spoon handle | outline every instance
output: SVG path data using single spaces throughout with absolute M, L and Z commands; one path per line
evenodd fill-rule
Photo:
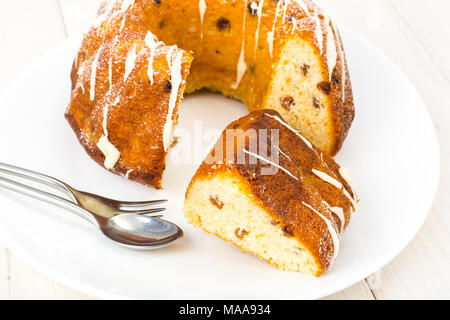
M 35 181 L 42 184 L 52 187 L 62 192 L 71 198 L 75 202 L 75 198 L 67 184 L 59 180 L 44 174 L 34 171 L 19 167 L 4 163 L 0 162 L 0 172 L 4 172 L 7 174 L 13 175 L 22 178 Z
M 59 207 L 70 211 L 76 214 L 80 217 L 98 226 L 98 224 L 96 220 L 91 213 L 79 207 L 79 206 L 72 202 L 56 195 L 47 192 L 3 177 L 0 177 L 0 187 L 37 199 Z

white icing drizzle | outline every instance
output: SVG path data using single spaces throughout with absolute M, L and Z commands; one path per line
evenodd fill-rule
M 246 71 L 247 67 L 247 65 L 245 61 L 245 53 L 244 44 L 243 44 L 239 58 L 237 68 L 237 74 L 236 81 L 232 84 L 231 88 L 233 89 L 237 89 Z
M 107 121 L 109 109 L 108 104 L 105 104 L 103 111 L 103 124 L 102 122 L 103 130 L 103 134 L 98 143 L 97 144 L 98 148 L 101 150 L 105 157 L 104 166 L 108 169 L 112 169 L 115 165 L 120 157 L 120 153 L 116 147 L 109 141 L 108 136 Z M 120 102 L 120 98 L 118 95 L 114 101 L 114 105 L 116 105 Z
M 113 9 L 114 1 L 108 1 L 108 3 L 103 14 L 98 15 L 93 25 L 94 30 L 95 29 L 101 26 L 101 25 L 107 18 Z
M 101 51 L 103 47 L 102 45 L 98 50 L 93 61 L 91 70 L 90 85 L 90 100 L 93 101 L 94 101 L 95 96 L 95 92 L 96 78 L 98 61 L 100 56 Z
M 183 51 L 179 50 L 173 62 L 172 57 L 173 50 L 178 49 L 176 46 L 171 46 L 166 57 L 169 67 L 171 74 L 171 80 L 172 88 L 170 97 L 169 102 L 169 107 L 166 122 L 164 128 L 163 134 L 163 138 L 164 150 L 167 151 L 170 146 L 172 138 L 173 128 L 173 112 L 175 108 L 178 96 L 178 92 L 182 81 L 181 69 L 182 65 Z
M 343 192 L 344 194 L 352 204 L 353 207 L 356 212 L 357 209 L 357 205 L 358 207 L 357 203 L 346 189 L 344 187 Z
M 201 25 L 201 29 L 200 36 L 202 40 L 203 38 L 203 27 L 204 17 L 206 10 L 207 6 L 205 0 L 199 0 L 199 7 L 200 17 Z
M 310 205 L 302 201 L 302 204 L 310 209 L 321 217 L 326 224 L 330 234 L 332 238 L 334 250 L 333 251 L 333 260 L 337 256 L 339 249 L 339 237 L 330 220 L 320 213 Z
M 107 104 L 106 104 L 103 110 L 103 125 L 104 135 L 107 139 L 108 137 L 107 122 L 107 118 L 109 110 L 109 108 Z M 118 95 L 115 100 L 113 105 L 115 106 L 116 105 L 120 102 L 120 98 Z
M 340 38 L 339 33 L 334 24 L 332 20 L 333 19 L 330 19 L 331 25 L 332 28 L 335 36 L 335 38 L 338 44 L 338 48 L 339 54 L 341 61 L 341 73 L 342 77 L 341 81 L 342 91 L 342 101 L 345 102 L 345 98 L 346 80 L 346 65 L 345 58 L 343 50 L 343 47 Z
M 112 169 L 115 165 L 120 157 L 120 153 L 118 149 L 109 141 L 108 136 L 107 122 L 109 109 L 109 105 L 106 103 L 103 108 L 103 124 L 102 122 L 103 129 L 103 133 L 102 137 L 98 140 L 97 146 L 105 156 L 104 166 L 108 169 Z M 108 71 L 109 85 L 109 89 L 108 96 L 112 93 L 113 88 L 112 77 L 112 55 L 108 62 Z M 118 95 L 114 101 L 114 105 L 116 105 L 120 102 L 120 98 Z M 116 40 L 115 38 L 114 44 Z
M 315 36 L 320 50 L 320 54 L 324 53 L 323 52 L 323 40 L 324 40 L 321 22 L 319 17 L 319 13 L 317 7 L 315 10 L 315 13 L 313 18 L 315 22 Z
M 283 155 L 288 159 L 291 161 L 291 158 L 285 153 L 284 153 L 278 145 L 273 144 L 273 148 L 274 147 Z
M 126 62 L 125 60 L 125 65 L 124 82 L 126 81 L 128 77 L 134 69 L 135 68 L 136 58 L 137 57 L 136 52 L 136 45 L 134 45 L 130 50 L 127 55 Z
M 81 62 L 83 63 L 81 64 L 77 71 L 77 75 L 80 76 L 84 73 L 85 69 L 85 62 Z
M 323 200 L 322 202 L 325 204 L 332 213 L 336 214 L 336 215 L 340 220 L 340 234 L 342 234 L 346 222 L 344 212 L 342 208 L 340 207 L 331 207 L 327 202 Z
M 243 149 L 243 152 L 249 155 L 251 155 L 260 160 L 278 168 L 286 173 L 293 178 L 298 181 L 299 179 L 294 175 L 286 169 L 279 165 L 275 163 L 270 161 L 259 155 L 246 150 L 247 149 Z
M 272 118 L 276 120 L 283 125 L 300 137 L 309 148 L 314 150 L 314 149 L 311 143 L 297 131 L 290 126 L 285 122 L 282 120 L 277 116 L 273 116 L 269 114 L 265 113 L 265 115 Z
M 255 56 L 256 54 L 256 53 L 259 41 L 259 34 L 261 22 L 262 16 L 262 11 L 264 3 L 264 0 L 261 0 L 257 6 L 258 6 L 257 9 L 258 22 L 255 34 Z
M 128 17 L 124 16 L 126 17 L 123 17 L 121 24 L 121 26 L 119 32 L 121 33 L 123 30 L 126 22 L 126 18 Z
M 232 89 L 237 89 L 246 71 L 247 67 L 247 65 L 245 61 L 245 36 L 246 16 L 247 6 L 248 0 L 245 0 L 244 11 L 243 21 L 242 42 L 241 50 L 237 66 L 237 71 L 236 80 L 231 86 Z
M 131 169 L 127 171 L 125 177 L 127 179 L 129 179 L 129 175 L 135 170 Z
M 273 48 L 274 36 L 274 32 L 272 31 L 268 32 L 267 33 L 267 38 L 266 40 L 268 44 L 269 48 L 270 57 L 273 58 Z
M 283 0 L 284 4 L 283 5 L 283 12 L 284 10 L 283 17 L 283 24 L 285 21 L 286 15 L 288 6 L 290 5 L 291 0 Z
M 296 29 L 297 31 L 297 21 L 296 19 L 292 19 L 291 21 L 293 25 L 293 27 L 291 33 L 293 34 Z
M 273 46 L 275 33 L 275 29 L 277 20 L 279 14 L 280 8 L 282 1 L 278 1 L 275 13 L 274 21 L 273 22 L 272 31 L 268 32 L 267 35 L 267 40 L 269 47 L 270 55 L 272 59 L 273 56 Z
M 110 87 L 109 92 L 112 92 L 112 54 L 111 56 L 108 63 L 108 71 L 109 87 Z
M 304 2 L 303 0 L 292 0 L 295 2 L 299 5 L 300 5 L 300 6 L 305 13 L 306 15 L 310 17 L 311 16 L 309 10 L 307 6 Z
M 330 184 L 343 191 L 344 196 L 348 198 L 352 204 L 352 205 L 355 211 L 357 208 L 357 204 L 348 191 L 343 187 L 342 183 L 333 178 L 327 174 L 323 172 L 313 169 L 312 168 L 312 172 L 321 179 L 326 182 Z
M 162 43 L 157 40 L 156 36 L 149 31 L 146 36 L 145 39 L 145 43 L 150 49 L 150 54 L 148 68 L 148 76 L 150 80 L 151 85 L 155 84 L 154 83 L 154 79 L 153 74 L 154 74 L 153 65 L 155 53 L 156 48 L 162 44 Z
M 341 176 L 346 182 L 351 188 L 352 186 L 352 179 L 350 173 L 348 169 L 344 167 L 340 167 L 339 169 L 339 173 Z
M 109 142 L 108 138 L 104 135 L 102 135 L 97 144 L 97 146 L 104 155 L 105 157 L 104 164 L 105 168 L 109 169 L 109 170 L 113 169 L 120 157 L 120 153 L 116 147 L 112 144 Z
M 110 12 L 105 12 L 100 15 L 98 15 L 93 25 L 93 28 L 96 29 L 101 26 L 101 24 L 105 21 L 108 16 L 108 13 Z
M 113 19 L 121 12 L 119 11 L 117 11 L 113 13 L 108 20 L 108 24 L 110 24 Z
M 337 180 L 333 178 L 324 172 L 313 169 L 312 168 L 312 172 L 321 179 L 326 182 L 334 186 L 339 189 L 342 189 L 343 185 Z
M 123 0 L 120 11 L 123 13 L 129 9 L 131 5 L 131 9 L 134 5 L 135 0 Z
M 326 56 L 329 75 L 329 80 L 331 80 L 333 71 L 336 66 L 337 60 L 337 52 L 335 38 L 333 31 L 330 25 L 331 22 L 329 17 L 328 14 L 325 18 L 325 22 L 327 30 L 327 43 Z

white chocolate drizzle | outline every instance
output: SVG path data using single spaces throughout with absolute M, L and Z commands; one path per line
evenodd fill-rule
M 247 149 L 243 149 L 243 152 L 249 155 L 251 155 L 260 160 L 271 165 L 276 167 L 284 172 L 293 178 L 298 181 L 300 179 L 294 175 L 286 169 L 279 165 L 259 155 L 246 150 Z
M 127 16 L 123 17 L 121 24 L 121 26 L 119 31 L 121 34 L 125 26 L 126 20 L 127 17 L 125 17 Z
M 333 178 L 327 174 L 323 172 L 313 169 L 312 168 L 312 172 L 321 179 L 326 182 L 343 191 L 344 196 L 348 198 L 353 206 L 354 210 L 357 210 L 357 203 L 347 190 L 343 187 L 342 183 Z
M 128 77 L 134 69 L 135 68 L 136 58 L 137 57 L 136 52 L 136 45 L 134 45 L 130 50 L 127 55 L 126 62 L 125 60 L 125 65 L 124 82 L 126 81 Z
M 272 29 L 271 31 L 267 33 L 267 41 L 269 46 L 269 50 L 271 58 L 273 58 L 273 47 L 275 32 L 276 23 L 277 21 L 282 1 L 278 1 L 277 5 L 273 22 Z
M 199 0 L 199 9 L 201 25 L 201 29 L 200 36 L 202 40 L 203 38 L 203 27 L 204 17 L 207 7 L 205 0 Z
M 324 172 L 313 169 L 312 168 L 312 172 L 318 177 L 324 181 L 334 186 L 339 189 L 342 189 L 343 186 L 342 183 L 325 173 Z
M 108 104 L 105 104 L 103 111 L 103 133 L 102 137 L 98 140 L 97 146 L 101 151 L 104 154 L 105 158 L 104 164 L 105 168 L 110 169 L 114 168 L 115 165 L 120 157 L 120 153 L 118 149 L 109 141 L 108 136 L 107 121 L 109 109 Z M 114 105 L 116 105 L 120 102 L 120 98 L 118 95 L 114 101 Z
M 111 56 L 108 63 L 108 71 L 109 87 L 109 92 L 112 92 L 112 54 Z
M 87 62 L 83 61 L 77 71 L 77 75 L 80 76 L 84 73 L 85 69 L 85 65 L 86 63 Z
M 279 152 L 280 153 L 285 156 L 285 157 L 291 161 L 291 158 L 284 152 L 282 150 L 278 145 L 274 144 L 273 143 L 273 147 L 277 149 Z
M 243 22 L 242 41 L 241 50 L 237 66 L 237 69 L 236 80 L 231 86 L 232 89 L 237 89 L 247 69 L 247 65 L 245 61 L 245 34 L 246 20 L 246 16 L 247 6 L 248 0 L 245 0 L 244 11 Z
M 264 3 L 264 0 L 261 0 L 257 6 L 257 10 L 258 22 L 255 34 L 255 56 L 256 54 L 256 53 L 259 41 L 259 34 L 261 22 L 262 16 L 262 11 Z
M 103 127 L 104 135 L 107 139 L 108 138 L 107 121 L 107 120 L 109 109 L 108 105 L 106 104 L 103 109 Z M 115 106 L 116 105 L 120 102 L 120 98 L 118 95 L 115 100 L 113 105 Z
M 343 50 L 342 42 L 341 42 L 339 33 L 334 24 L 332 20 L 330 20 L 332 29 L 333 29 L 334 35 L 338 45 L 337 45 L 341 62 L 341 73 L 342 77 L 341 81 L 342 91 L 342 101 L 345 102 L 345 98 L 346 80 L 346 67 L 345 56 Z
M 313 18 L 315 22 L 315 37 L 319 46 L 320 54 L 323 54 L 323 40 L 324 40 L 321 22 L 319 16 L 318 10 L 316 7 L 314 16 Z
M 290 4 L 291 0 L 283 0 L 283 12 L 284 10 L 283 15 L 282 21 L 284 24 L 285 20 L 287 11 L 287 9 Z
M 94 101 L 95 97 L 95 92 L 96 78 L 98 62 L 102 48 L 104 47 L 102 45 L 98 50 L 93 61 L 91 70 L 90 81 L 90 100 L 93 101 Z
M 123 0 L 121 7 L 120 12 L 124 13 L 125 12 L 131 7 L 131 9 L 134 5 L 135 0 Z
M 300 6 L 305 13 L 306 15 L 310 17 L 311 16 L 309 10 L 307 6 L 304 2 L 303 0 L 292 0 L 295 2 L 299 5 L 300 5 Z
M 108 17 L 112 10 L 114 5 L 114 1 L 108 1 L 108 3 L 106 7 L 104 12 L 102 14 L 98 15 L 93 25 L 94 30 L 95 29 L 99 28 L 102 24 Z
M 113 19 L 120 14 L 120 11 L 116 11 L 112 14 L 111 15 L 108 20 L 108 24 L 110 24 Z
M 327 30 L 327 42 L 326 57 L 329 75 L 329 80 L 331 80 L 333 71 L 336 66 L 337 62 L 337 52 L 335 38 L 334 33 L 330 25 L 331 22 L 329 17 L 328 14 L 325 18 L 325 22 Z
M 154 83 L 154 78 L 153 73 L 154 75 L 153 65 L 155 53 L 156 48 L 162 44 L 162 42 L 157 41 L 157 40 L 156 36 L 149 31 L 146 36 L 145 39 L 145 43 L 150 49 L 150 54 L 148 66 L 148 76 L 150 80 L 151 85 L 155 84 Z
M 352 187 L 352 179 L 350 173 L 348 169 L 344 167 L 340 167 L 339 169 L 339 173 L 341 176 L 350 187 Z
M 347 197 L 347 198 L 351 203 L 355 211 L 357 210 L 357 201 L 355 201 L 355 200 L 345 188 L 344 187 L 343 192 L 345 197 Z
M 176 46 L 171 46 L 168 53 L 166 57 L 169 67 L 171 75 L 171 80 L 172 88 L 170 96 L 169 103 L 168 112 L 166 122 L 164 126 L 163 137 L 164 151 L 165 149 L 166 153 L 170 146 L 172 140 L 173 128 L 173 114 L 176 104 L 178 96 L 178 92 L 182 81 L 181 69 L 182 65 L 183 52 L 179 49 L 175 59 L 172 58 L 172 54 L 175 49 L 178 49 Z
M 309 141 L 304 137 L 297 131 L 282 120 L 277 116 L 273 116 L 269 114 L 265 113 L 265 115 L 274 119 L 293 132 L 303 140 L 304 142 L 309 148 L 314 150 L 314 149 L 310 141 Z
M 329 210 L 337 216 L 340 220 L 340 234 L 342 234 L 346 222 L 344 212 L 342 208 L 340 207 L 331 207 L 327 202 L 323 200 L 322 202 L 327 206 Z
M 334 250 L 333 251 L 333 260 L 337 255 L 339 251 L 339 237 L 330 220 L 328 219 L 310 205 L 302 201 L 302 204 L 320 216 L 326 224 L 332 239 L 333 243 Z
M 104 21 L 105 21 L 108 16 L 108 12 L 105 12 L 101 14 L 97 16 L 97 17 L 93 25 L 94 30 L 95 29 L 99 28 Z
M 127 171 L 125 177 L 127 179 L 129 179 L 129 175 L 135 170 L 131 169 Z
M 105 168 L 110 170 L 113 169 L 120 157 L 120 153 L 116 147 L 112 144 L 109 142 L 108 138 L 104 135 L 102 135 L 97 144 L 97 146 L 104 155 L 105 157 L 104 164 Z

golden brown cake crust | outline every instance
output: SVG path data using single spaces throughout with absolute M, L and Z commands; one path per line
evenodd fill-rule
M 161 178 L 165 165 L 166 150 L 162 146 L 161 138 L 170 93 L 166 90 L 169 79 L 166 60 L 168 46 L 177 44 L 180 48 L 193 52 L 183 52 L 182 76 L 183 80 L 178 92 L 177 107 L 186 86 L 186 93 L 204 88 L 240 99 L 246 104 L 250 111 L 271 108 L 267 95 L 274 76 L 274 67 L 278 62 L 285 43 L 290 39 L 300 38 L 311 43 L 321 61 L 325 83 L 325 94 L 331 102 L 327 107 L 329 128 L 333 140 L 325 151 L 332 155 L 337 153 L 347 135 L 354 117 L 354 110 L 350 78 L 339 33 L 328 16 L 311 1 L 269 0 L 262 1 L 244 0 L 229 1 L 223 0 L 206 0 L 203 17 L 199 0 L 134 0 L 108 0 L 102 2 L 97 19 L 90 31 L 86 34 L 72 69 L 72 98 L 66 113 L 67 119 L 87 153 L 98 163 L 103 165 L 105 157 L 96 144 L 104 133 L 102 113 L 106 105 L 113 105 L 117 96 L 124 98 L 108 111 L 108 122 L 109 140 L 120 152 L 120 157 L 112 172 L 127 176 L 131 179 L 157 188 L 161 188 Z M 150 51 L 144 40 L 149 30 L 167 45 L 156 54 L 153 68 L 156 85 L 150 85 L 147 74 Z M 135 71 L 131 73 L 125 84 L 121 79 L 125 71 L 125 58 L 134 45 L 142 52 L 136 63 Z M 90 99 L 92 65 L 100 48 L 94 99 Z M 330 51 L 327 45 L 331 38 L 335 39 L 336 63 L 329 76 Z M 245 68 L 242 78 L 238 80 L 240 55 L 242 55 Z M 108 97 L 110 82 L 116 87 L 114 94 Z M 107 65 L 112 57 L 111 79 Z M 254 4 L 263 4 L 260 11 L 255 9 Z M 176 123 L 177 108 L 174 109 L 174 119 Z M 272 42 L 269 36 L 272 32 Z
M 161 180 L 165 165 L 166 151 L 163 144 L 163 133 L 168 113 L 172 81 L 167 59 L 172 56 L 172 63 L 178 53 L 182 53 L 181 76 L 182 81 L 177 92 L 176 107 L 180 101 L 188 74 L 192 56 L 189 52 L 173 47 L 172 55 L 169 53 L 170 47 L 161 44 L 154 50 L 153 67 L 159 73 L 154 78 L 154 84 L 149 83 L 148 64 L 151 52 L 145 43 L 146 31 L 134 28 L 124 28 L 120 33 L 117 28 L 121 18 L 120 13 L 100 30 L 93 28 L 85 37 L 72 69 L 72 97 L 65 116 L 89 156 L 100 165 L 104 166 L 105 156 L 98 148 L 97 142 L 107 132 L 109 142 L 120 151 L 120 158 L 111 171 L 146 185 L 161 189 Z M 135 59 L 131 69 L 126 70 L 126 61 L 133 49 L 135 53 Z M 122 14 L 129 19 L 135 16 L 131 13 Z M 176 123 L 177 107 L 173 112 Z M 93 72 L 97 73 L 93 81 L 91 76 Z M 107 119 L 105 124 L 105 110 Z M 127 72 L 130 74 L 124 79 Z M 95 89 L 91 89 L 91 83 Z
M 193 178 L 186 193 L 187 199 L 190 195 L 191 186 L 198 181 L 206 179 L 221 173 L 240 176 L 248 188 L 248 192 L 256 202 L 268 212 L 275 221 L 285 228 L 286 236 L 293 236 L 306 248 L 312 253 L 320 267 L 317 276 L 326 272 L 331 266 L 335 251 L 333 240 L 327 225 L 321 217 L 307 206 L 314 208 L 330 221 L 339 235 L 341 228 L 341 221 L 338 216 L 330 211 L 328 206 L 342 208 L 346 220 L 342 230 L 347 227 L 356 203 L 345 196 L 343 190 L 318 177 L 312 169 L 322 172 L 339 181 L 353 199 L 355 195 L 347 182 L 339 172 L 340 166 L 330 157 L 323 153 L 317 148 L 303 141 L 297 134 L 277 120 L 281 117 L 277 112 L 270 110 L 255 111 L 249 115 L 234 122 L 227 127 L 216 146 L 202 164 Z M 248 150 L 254 139 L 258 140 L 260 135 L 244 138 L 243 134 L 238 134 L 234 141 L 227 144 L 226 131 L 230 129 L 244 132 L 253 129 L 258 133 L 260 129 L 279 130 L 279 147 L 284 154 L 279 154 L 279 167 L 284 168 L 273 175 L 261 175 L 261 169 L 268 166 L 267 162 L 259 160 L 255 163 L 251 163 L 250 159 L 255 157 L 248 155 L 244 163 L 238 163 L 237 158 L 239 153 L 237 141 L 246 140 L 244 149 Z M 222 157 L 218 156 L 216 151 L 223 147 Z M 235 161 L 230 161 L 230 155 L 234 156 Z
M 330 150 L 323 150 L 331 155 L 335 155 L 340 149 L 348 133 L 355 114 L 350 76 L 340 35 L 331 18 L 311 0 L 298 1 L 286 0 L 264 0 L 261 18 L 257 14 L 252 14 L 250 8 L 251 3 L 261 1 L 243 0 L 230 1 L 216 0 L 206 0 L 206 9 L 202 24 L 199 17 L 199 1 L 161 0 L 157 5 L 151 0 L 134 2 L 136 6 L 141 6 L 144 13 L 141 23 L 154 33 L 162 41 L 168 44 L 177 44 L 182 48 L 193 52 L 194 58 L 186 89 L 188 93 L 204 88 L 236 98 L 244 102 L 250 111 L 265 109 L 273 109 L 267 100 L 267 93 L 274 75 L 273 68 L 279 61 L 283 46 L 288 40 L 298 38 L 308 41 L 315 47 L 316 55 L 321 57 L 324 78 L 330 87 L 328 95 L 331 101 L 329 120 L 332 126 L 334 141 Z M 328 52 L 327 43 L 329 37 L 335 38 L 336 62 L 332 75 L 328 75 L 328 57 L 335 53 Z M 246 58 L 246 71 L 237 88 L 230 87 L 236 80 L 239 57 L 242 52 Z M 272 55 L 267 34 L 274 31 Z M 303 2 L 310 12 L 306 13 L 298 2 Z M 320 23 L 320 37 L 316 26 L 316 22 Z M 292 68 L 299 67 L 293 61 Z M 241 44 L 245 33 L 245 44 Z

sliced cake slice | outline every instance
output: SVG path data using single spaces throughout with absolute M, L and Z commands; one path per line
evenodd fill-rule
M 211 152 L 202 164 L 193 178 L 187 190 L 184 206 L 184 214 L 191 224 L 234 244 L 241 248 L 254 254 L 283 270 L 296 271 L 319 276 L 328 271 L 338 253 L 340 236 L 349 223 L 351 215 L 356 209 L 356 197 L 350 185 L 347 170 L 338 166 L 333 159 L 322 152 L 287 124 L 276 111 L 263 110 L 256 111 L 245 117 L 232 123 L 227 127 Z

